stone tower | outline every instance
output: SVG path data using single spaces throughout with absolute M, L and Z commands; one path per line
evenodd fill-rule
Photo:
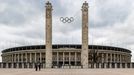
M 84 68 L 88 68 L 88 7 L 89 7 L 87 2 L 85 2 L 84 4 L 83 2 L 82 9 L 82 45 L 81 58 L 81 64 L 83 67 Z
M 45 59 L 46 63 L 46 68 L 51 68 L 52 66 L 52 9 L 53 11 L 51 3 L 49 1 L 47 2 L 45 8 L 46 6 L 46 61 Z

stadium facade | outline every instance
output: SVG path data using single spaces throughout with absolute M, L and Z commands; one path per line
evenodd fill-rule
M 87 2 L 83 3 L 81 11 L 82 11 L 82 44 L 62 44 L 52 45 L 52 9 L 53 11 L 52 4 L 49 2 L 47 2 L 45 7 L 46 7 L 46 45 L 39 45 L 27 46 L 17 47 L 6 49 L 2 51 L 2 63 L 0 63 L 0 67 L 7 67 L 8 64 L 8 68 L 15 67 L 13 68 L 20 67 L 26 67 L 26 66 L 30 68 L 30 64 L 32 68 L 33 67 L 35 62 L 36 63 L 38 62 L 42 63 L 44 68 L 60 67 L 67 66 L 79 66 L 82 68 L 88 68 L 92 66 L 92 65 L 89 64 L 94 64 L 101 63 L 101 65 L 104 64 L 103 66 L 102 66 L 103 68 L 106 62 L 106 66 L 109 63 L 111 63 L 111 67 L 115 67 L 115 65 L 113 64 L 120 63 L 131 63 L 131 51 L 127 49 L 116 47 L 109 46 L 93 45 L 88 45 L 88 9 L 89 7 Z M 134 64 L 130 65 L 134 67 Z M 6 66 L 3 66 L 4 65 Z

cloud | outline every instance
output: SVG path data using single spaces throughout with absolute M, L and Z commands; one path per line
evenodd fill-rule
M 24 25 L 32 19 L 32 18 L 36 16 L 40 13 L 41 13 L 41 9 L 40 11 L 41 7 L 39 10 L 39 1 L 33 0 L 27 0 L 29 1 L 25 0 L 21 1 L 23 0 L 11 0 L 13 1 L 7 0 L 3 0 L 5 1 L 0 1 L 2 5 L 0 6 L 3 7 L 0 11 L 1 18 L 0 19 L 0 23 L 5 25 L 12 26 L 19 26 Z
M 115 23 L 120 22 L 118 23 L 123 22 L 124 22 L 127 17 L 130 13 L 132 9 L 132 3 L 134 3 L 130 0 L 122 0 L 124 1 L 120 0 L 111 0 L 113 1 L 109 0 L 105 1 L 106 0 L 98 0 L 100 1 L 96 1 L 95 4 L 96 5 L 95 8 L 92 9 L 94 9 L 96 13 L 95 15 L 97 15 L 97 17 L 94 17 L 93 21 L 90 23 L 94 22 L 93 25 L 91 23 L 91 27 L 103 27 L 107 26 L 112 25 Z M 93 14 L 92 16 L 94 16 Z

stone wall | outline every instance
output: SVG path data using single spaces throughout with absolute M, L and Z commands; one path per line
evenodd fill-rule
M 88 65 L 88 68 L 91 69 L 97 68 L 100 69 L 98 68 L 102 69 L 103 68 L 107 69 L 110 68 L 108 69 L 113 68 L 134 68 L 134 63 L 92 63 Z M 20 68 L 25 69 L 23 68 L 27 69 L 29 68 L 30 69 L 35 68 L 35 63 L 7 63 L 1 62 L 0 64 L 0 68 L 17 68 L 22 69 Z M 64 65 L 66 66 L 61 65 L 59 66 L 53 66 L 51 67 L 55 69 L 56 68 L 62 68 L 60 69 L 65 68 L 67 68 L 70 69 L 68 68 L 73 69 L 82 69 L 83 67 L 79 65 L 73 66 L 68 66 Z M 41 67 L 44 68 L 45 68 L 45 63 L 41 63 Z

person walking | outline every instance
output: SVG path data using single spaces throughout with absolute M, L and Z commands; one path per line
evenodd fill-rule
M 41 69 L 41 64 L 40 62 L 38 66 L 40 72 Z
M 38 69 L 37 63 L 35 63 L 35 71 L 39 70 Z

